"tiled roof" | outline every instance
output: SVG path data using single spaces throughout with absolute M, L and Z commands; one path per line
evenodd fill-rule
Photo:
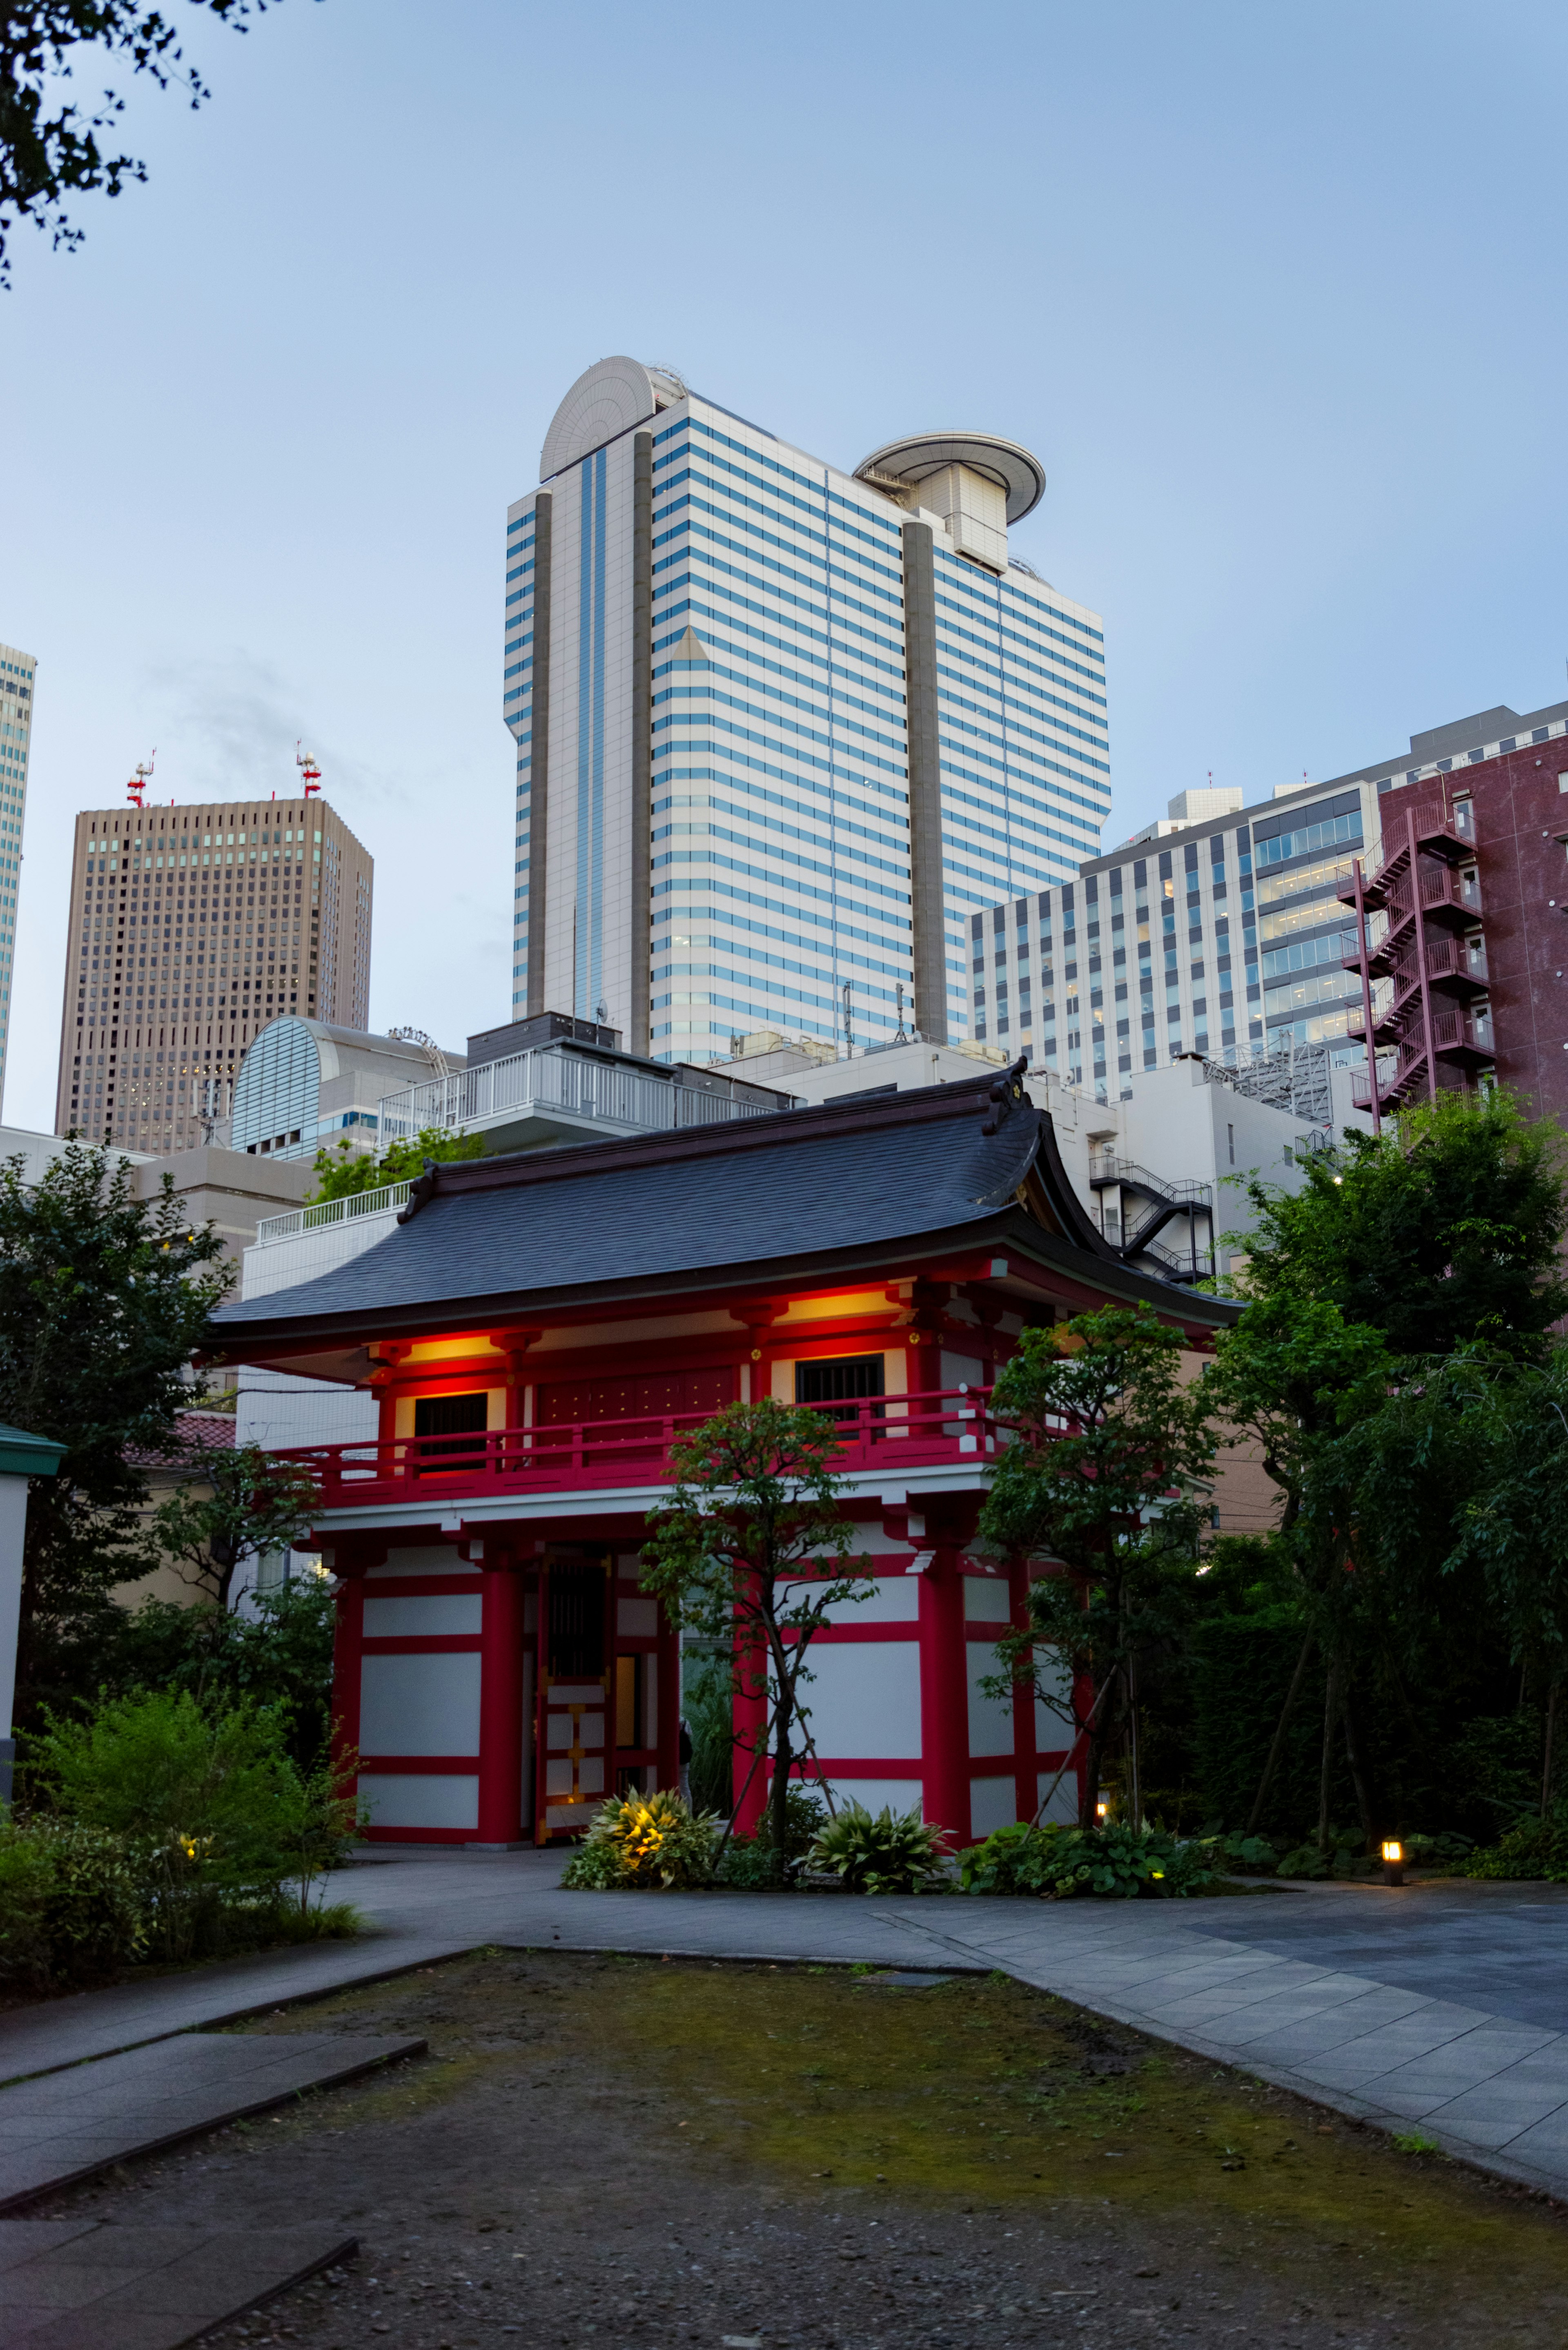
M 696 1132 L 437 1167 L 410 1202 L 409 1221 L 381 1243 L 309 1283 L 219 1310 L 213 1336 L 232 1359 L 246 1339 L 374 1328 L 433 1307 L 524 1313 L 555 1301 L 762 1276 L 808 1274 L 833 1260 L 942 1234 L 967 1251 L 1022 1226 L 1051 1253 L 1118 1295 L 1176 1304 L 1178 1292 L 1124 1267 L 1096 1230 L 1062 1170 L 1050 1118 L 1029 1103 L 1014 1072 L 984 1072 L 975 1082 L 784 1112 Z M 1225 1321 L 1231 1309 L 1183 1296 L 1183 1318 Z M 1017 1203 L 1021 1189 L 1032 1195 L 1033 1219 Z

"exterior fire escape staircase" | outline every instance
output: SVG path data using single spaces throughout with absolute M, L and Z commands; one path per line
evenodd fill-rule
M 1376 1129 L 1383 1113 L 1421 1098 L 1435 1099 L 1439 1087 L 1471 1088 L 1495 1063 L 1485 939 L 1480 925 L 1482 908 L 1473 806 L 1462 797 L 1448 807 L 1440 802 L 1388 812 L 1381 858 L 1364 868 L 1358 858 L 1337 896 L 1355 911 L 1355 928 L 1344 939 L 1344 966 L 1362 978 L 1362 1003 L 1348 1013 L 1348 1035 L 1368 1044 L 1368 1072 L 1352 1079 L 1355 1106 L 1371 1109 Z M 1369 916 L 1385 916 L 1381 937 L 1373 941 Z
M 1201 1182 L 1174 1182 L 1134 1162 L 1106 1153 L 1092 1153 L 1089 1165 L 1090 1186 L 1100 1195 L 1102 1234 L 1126 1263 L 1147 1256 L 1168 1282 L 1189 1284 L 1212 1275 L 1213 1248 L 1198 1246 L 1197 1220 L 1199 1210 L 1211 1218 L 1212 1187 Z M 1178 1216 L 1187 1219 L 1186 1250 L 1162 1245 L 1156 1237 Z M 1106 1194 L 1114 1188 L 1120 1195 L 1114 1210 L 1106 1202 Z

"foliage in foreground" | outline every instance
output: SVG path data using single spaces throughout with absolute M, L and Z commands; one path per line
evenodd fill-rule
M 965 1892 L 1029 1894 L 1055 1898 L 1083 1896 L 1179 1898 L 1208 1890 L 1215 1883 L 1217 1856 L 1214 1839 L 1179 1842 L 1164 1831 L 1147 1825 L 1139 1830 L 1115 1821 L 1089 1830 L 1052 1823 L 1037 1826 L 1023 1823 L 1003 1827 L 961 1856 L 961 1878 Z
M 141 1690 L 188 1690 L 208 1711 L 246 1703 L 266 1708 L 285 1722 L 286 1749 L 298 1769 L 308 1772 L 325 1759 L 329 1728 L 335 1605 L 327 1578 L 315 1575 L 253 1595 L 247 1613 L 150 1599 L 126 1620 L 105 1661 L 110 1693 L 119 1697 Z
M 798 1781 L 791 1783 L 785 1798 L 786 1830 L 783 1870 L 778 1866 L 772 1843 L 772 1804 L 766 1802 L 753 1834 L 734 1833 L 717 1856 L 713 1882 L 731 1890 L 762 1890 L 793 1883 L 799 1876 L 816 1840 L 830 1817 L 823 1799 L 808 1785 Z
M 840 1876 L 850 1891 L 881 1896 L 918 1892 L 945 1869 L 950 1841 L 950 1832 L 921 1820 L 918 1806 L 899 1814 L 888 1805 L 875 1814 L 857 1803 L 844 1807 L 817 1835 L 805 1858 L 812 1871 Z
M 286 1723 L 272 1711 L 248 1703 L 205 1712 L 189 1691 L 158 1691 L 108 1700 L 84 1721 L 55 1721 L 25 1742 L 26 1778 L 35 1814 L 10 1824 L 0 1866 L 0 1967 L 23 1980 L 68 1980 L 87 1968 L 102 1973 L 143 1954 L 175 1962 L 272 1940 L 355 1930 L 352 1913 L 320 1904 L 320 1880 L 344 1856 L 358 1832 L 358 1807 L 325 1765 L 303 1772 L 286 1752 Z
M 568 1863 L 560 1881 L 565 1888 L 595 1890 L 692 1889 L 709 1884 L 722 1822 L 716 1814 L 694 1814 L 677 1792 L 659 1791 L 648 1795 L 636 1792 L 606 1800 Z

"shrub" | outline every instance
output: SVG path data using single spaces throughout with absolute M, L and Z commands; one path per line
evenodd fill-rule
M 713 1814 L 694 1814 L 677 1792 L 662 1791 L 648 1795 L 636 1792 L 606 1800 L 564 1872 L 561 1885 L 571 1889 L 693 1888 L 711 1881 L 714 1851 L 722 1823 Z
M 753 1833 L 735 1835 L 718 1859 L 713 1881 L 730 1889 L 768 1889 L 789 1884 L 798 1875 L 829 1816 L 824 1800 L 806 1784 L 792 1781 L 785 1796 L 786 1825 L 783 1867 L 776 1865 L 772 1838 L 771 1809 L 766 1801 Z
M 1494 1845 L 1473 1852 L 1450 1864 L 1450 1874 L 1471 1878 L 1568 1882 L 1568 1816 L 1562 1806 L 1555 1804 L 1547 1818 L 1532 1817 L 1521 1819 Z
M 950 1841 L 948 1831 L 922 1821 L 917 1806 L 898 1814 L 888 1805 L 874 1815 L 865 1806 L 852 1803 L 819 1831 L 805 1858 L 811 1869 L 840 1875 L 850 1890 L 876 1895 L 915 1892 L 944 1867 Z
M 245 1703 L 206 1713 L 188 1690 L 165 1690 L 110 1700 L 80 1723 L 55 1721 L 26 1744 L 28 1783 L 60 1817 L 119 1841 L 141 1892 L 150 1945 L 162 1959 L 181 1960 L 270 1938 L 287 1908 L 308 1916 L 311 1884 L 357 1832 L 353 1806 L 337 1799 L 325 1770 L 302 1777 L 286 1752 L 286 1724 L 279 1712 Z M 300 1879 L 299 1901 L 284 1888 Z
M 733 1707 L 733 1671 L 728 1656 L 699 1658 L 689 1663 L 682 1703 L 693 1746 L 689 1770 L 692 1806 L 698 1812 L 714 1811 L 727 1815 L 732 1807 Z
M 36 1989 L 102 1980 L 139 1955 L 146 1940 L 145 1905 L 123 1840 L 100 1830 L 54 1819 L 18 1820 L 14 1816 L 0 1821 L 0 1980 L 12 1986 Z
M 1180 1898 L 1206 1890 L 1215 1880 L 1216 1848 L 1213 1839 L 1179 1842 L 1161 1829 L 1147 1825 L 1138 1831 L 1118 1822 L 1089 1831 L 1055 1824 L 1006 1826 L 961 1856 L 961 1878 L 966 1892 L 1033 1893 L 1055 1899 L 1084 1895 L 1115 1898 Z

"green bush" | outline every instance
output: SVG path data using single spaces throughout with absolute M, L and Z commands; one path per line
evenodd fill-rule
M 1523 1817 L 1493 1845 L 1472 1852 L 1449 1865 L 1449 1874 L 1471 1878 L 1568 1882 L 1568 1811 L 1555 1804 L 1547 1817 Z
M 763 1890 L 787 1885 L 797 1877 L 829 1816 L 822 1797 L 802 1783 L 792 1783 L 786 1791 L 786 1830 L 783 1868 L 776 1864 L 772 1843 L 770 1811 L 766 1800 L 753 1833 L 734 1835 L 715 1866 L 714 1882 L 729 1889 Z
M 701 1656 L 688 1660 L 681 1705 L 693 1743 L 689 1773 L 692 1808 L 698 1812 L 716 1812 L 727 1816 L 732 1809 L 733 1707 L 733 1673 L 728 1656 Z
M 20 1820 L 13 1815 L 0 1821 L 0 1980 L 9 1987 L 37 1990 L 103 1980 L 140 1955 L 146 1939 L 145 1906 L 123 1840 L 99 1830 L 50 1818 Z
M 695 1814 L 677 1792 L 662 1791 L 647 1795 L 635 1792 L 606 1801 L 563 1872 L 562 1886 L 571 1889 L 693 1888 L 709 1883 L 722 1823 L 714 1814 Z
M 187 1690 L 110 1699 L 81 1722 L 53 1721 L 25 1746 L 28 1786 L 57 1818 L 116 1842 L 140 1891 L 149 1947 L 160 1957 L 175 1961 L 275 1938 L 284 1915 L 295 1912 L 312 1932 L 311 1891 L 322 1870 L 339 1857 L 358 1829 L 353 1803 L 337 1795 L 327 1768 L 302 1774 L 286 1752 L 287 1724 L 280 1712 L 246 1703 L 207 1712 Z
M 888 1805 L 874 1816 L 865 1806 L 852 1803 L 819 1831 L 805 1857 L 811 1870 L 839 1875 L 851 1891 L 879 1895 L 916 1892 L 944 1868 L 950 1839 L 946 1830 L 921 1821 L 918 1806 L 899 1814 Z
M 1148 1825 L 1138 1831 L 1116 1822 L 1089 1831 L 1052 1823 L 1038 1827 L 1021 1823 L 1003 1828 L 961 1856 L 961 1880 L 966 1892 L 1029 1894 L 1055 1898 L 1081 1896 L 1181 1898 L 1208 1889 L 1215 1882 L 1217 1856 L 1215 1839 L 1180 1841 Z

